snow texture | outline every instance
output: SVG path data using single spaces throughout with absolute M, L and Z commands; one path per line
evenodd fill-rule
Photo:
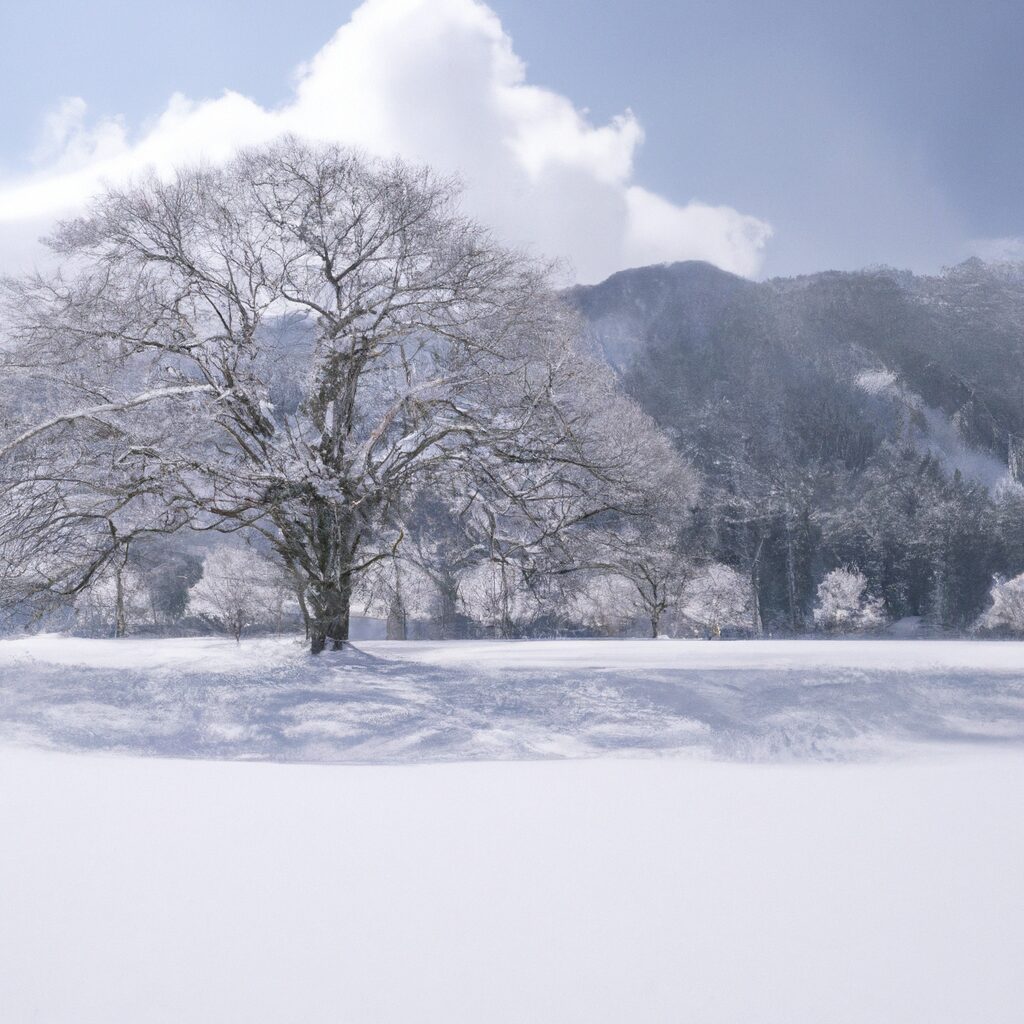
M 733 642 L 610 640 L 419 642 L 363 642 L 351 650 L 314 659 L 291 637 L 232 641 L 220 638 L 89 640 L 42 636 L 0 642 L 0 738 L 53 748 L 223 759 L 385 763 L 677 754 L 735 760 L 847 760 L 906 754 L 923 744 L 1024 745 L 1024 648 L 1017 642 L 943 641 L 743 641 Z
M 881 764 L 758 766 L 663 759 L 348 768 L 82 756 L 0 748 L 0 1018 L 12 1024 L 408 1024 L 604 1024 L 672 1022 L 786 1024 L 1017 1024 L 1024 1001 L 1024 817 L 1018 812 L 1024 769 L 1019 752 Z

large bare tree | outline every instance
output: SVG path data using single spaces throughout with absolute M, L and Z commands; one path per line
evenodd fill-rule
M 168 181 L 153 176 L 97 197 L 85 217 L 61 224 L 48 242 L 63 263 L 57 274 L 6 282 L 4 334 L 6 437 L 0 441 L 0 484 L 7 499 L 0 535 L 6 575 L 39 589 L 71 594 L 85 585 L 138 534 L 183 528 L 261 533 L 292 576 L 308 623 L 313 653 L 347 640 L 353 582 L 360 572 L 398 549 L 407 497 L 416 487 L 443 487 L 464 494 L 463 511 L 485 524 L 493 547 L 535 547 L 612 507 L 625 508 L 633 495 L 626 479 L 644 440 L 612 408 L 619 402 L 607 373 L 578 349 L 576 322 L 550 290 L 548 268 L 502 245 L 458 211 L 458 186 L 424 168 L 367 159 L 350 151 L 287 140 L 243 155 L 224 167 L 186 167 Z

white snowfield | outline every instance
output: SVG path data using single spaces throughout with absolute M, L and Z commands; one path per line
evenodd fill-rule
M 1022 1019 L 1024 935 L 1024 650 L 1015 643 L 578 641 L 462 644 L 373 643 L 315 662 L 290 640 L 89 641 L 39 637 L 0 643 L 0 1022 L 14 1024 L 631 1024 L 1016 1024 Z M 365 762 L 356 765 L 242 763 L 251 760 Z
M 751 765 L 672 758 L 362 767 L 231 763 L 62 754 L 0 748 L 0 1019 L 11 1024 L 628 1024 L 635 1022 L 734 1024 L 1019 1024 L 1024 1003 L 1024 814 L 1024 757 L 1009 752 L 894 763 Z

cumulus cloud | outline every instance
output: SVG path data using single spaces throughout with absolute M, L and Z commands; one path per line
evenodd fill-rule
M 182 161 L 223 161 L 242 146 L 264 142 L 285 132 L 357 146 L 369 152 L 424 161 L 464 179 L 467 209 L 511 242 L 566 261 L 579 281 L 594 281 L 626 266 L 683 259 L 705 259 L 748 277 L 758 272 L 770 228 L 765 222 L 727 207 L 695 202 L 680 206 L 633 183 L 633 158 L 644 132 L 629 110 L 604 125 L 594 125 L 568 98 L 527 82 L 525 67 L 494 12 L 476 0 L 367 0 L 325 46 L 296 73 L 293 96 L 283 106 L 269 110 L 234 92 L 199 102 L 175 94 L 156 121 L 132 138 L 119 118 L 89 124 L 83 100 L 65 99 L 45 124 L 33 174 L 0 184 L 0 260 L 24 259 L 29 230 L 75 210 L 107 181 L 120 181 L 150 165 L 163 174 Z

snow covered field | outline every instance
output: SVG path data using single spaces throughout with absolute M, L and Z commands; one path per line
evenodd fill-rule
M 316 665 L 290 640 L 86 641 L 44 637 L 0 642 L 0 1020 L 17 1024 L 253 1024 L 696 1022 L 700 1024 L 1011 1024 L 1024 1006 L 1024 814 L 1024 653 L 1018 644 L 933 642 L 554 642 L 361 645 L 358 654 L 330 655 Z M 360 765 L 241 763 L 238 759 L 374 762 Z
M 693 1021 L 702 1024 L 1017 1024 L 1024 1002 L 1024 815 L 1024 758 L 1011 752 L 896 763 L 751 765 L 666 759 L 358 767 L 228 763 L 45 753 L 8 748 L 0 752 L 0 1017 L 13 1024 L 318 1024 L 378 1022 L 456 1024 L 579 1024 Z
M 298 642 L 286 639 L 232 640 L 83 640 L 44 636 L 0 642 L 0 736 L 58 748 L 217 758 L 393 763 L 397 762 L 540 758 L 671 752 L 738 760 L 845 759 L 895 753 L 923 743 L 1020 744 L 1024 741 L 1024 645 L 1010 642 L 781 641 L 712 643 L 696 641 L 549 641 L 437 643 L 361 642 L 357 651 L 311 659 Z

